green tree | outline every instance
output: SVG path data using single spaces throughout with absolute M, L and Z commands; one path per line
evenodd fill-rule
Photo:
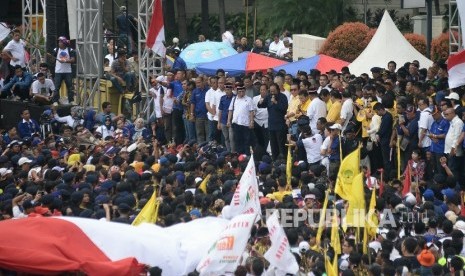
M 343 23 L 346 19 L 352 21 L 354 21 L 353 10 L 346 11 L 349 6 L 350 8 L 351 0 L 319 0 L 305 1 L 305 5 L 299 0 L 281 0 L 277 1 L 259 0 L 258 15 L 260 23 L 264 28 L 267 36 L 273 33 L 279 33 L 285 29 L 287 29 L 293 33 L 309 33 L 314 35 L 325 36 L 333 29 L 337 26 Z

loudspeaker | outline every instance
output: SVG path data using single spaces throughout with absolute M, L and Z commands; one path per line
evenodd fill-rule
M 47 32 L 46 49 L 49 53 L 53 51 L 53 49 L 57 47 L 57 41 L 59 36 L 65 36 L 70 40 L 69 33 L 69 25 L 67 9 L 67 2 L 60 0 L 47 0 L 46 11 L 46 15 L 47 25 L 46 23 Z

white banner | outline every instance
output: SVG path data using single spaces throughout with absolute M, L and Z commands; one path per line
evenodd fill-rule
M 212 275 L 219 275 L 223 273 L 233 273 L 235 270 L 246 247 L 250 234 L 251 229 L 255 221 L 257 214 L 243 214 L 233 218 L 219 236 L 209 250 L 207 254 L 200 262 L 197 267 L 197 270 L 201 276 Z
M 83 22 L 78 22 L 77 15 L 77 1 L 75 0 L 67 0 L 67 9 L 68 17 L 70 40 L 76 39 L 77 37 L 77 31 L 80 25 L 77 24 L 83 24 Z M 59 34 L 60 37 L 63 34 Z
M 259 198 L 258 180 L 257 180 L 254 160 L 252 155 L 246 168 L 238 184 L 230 205 L 230 212 L 231 218 L 241 214 L 257 214 L 261 217 L 261 210 Z
M 278 211 L 275 211 L 272 215 L 267 218 L 266 224 L 268 229 L 271 242 L 271 246 L 268 250 L 264 255 L 265 259 L 269 261 L 271 266 L 276 267 L 277 269 L 286 273 L 296 274 L 300 270 L 296 260 L 294 256 L 291 252 L 289 243 L 286 235 L 283 228 L 279 223 L 278 216 Z
M 9 34 L 11 30 L 10 29 L 7 25 L 6 23 L 2 22 L 0 22 L 0 41 L 3 41 Z
M 465 49 L 465 11 L 465 1 L 461 0 L 463 1 L 458 0 L 460 1 L 456 1 L 457 7 L 459 13 L 460 21 L 462 32 L 462 49 Z

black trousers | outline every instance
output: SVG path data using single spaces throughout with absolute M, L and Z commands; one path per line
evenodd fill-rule
M 277 160 L 280 154 L 282 158 L 286 158 L 287 154 L 286 153 L 286 133 L 287 133 L 285 129 L 281 130 L 269 130 L 270 146 L 271 146 L 272 156 L 273 160 Z

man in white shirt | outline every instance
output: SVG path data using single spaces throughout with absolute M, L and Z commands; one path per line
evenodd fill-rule
M 311 102 L 307 110 L 307 115 L 309 118 L 310 122 L 310 126 L 312 133 L 318 133 L 317 124 L 318 119 L 322 117 L 326 117 L 326 105 L 324 101 L 323 101 L 318 97 L 317 90 L 312 89 L 308 91 Z
M 217 78 L 217 89 L 211 93 L 209 103 L 212 110 L 213 111 L 215 111 L 212 122 L 213 122 L 210 129 L 211 131 L 211 140 L 215 140 L 217 143 L 221 143 L 221 136 L 222 132 L 217 127 L 219 119 L 218 114 L 220 101 L 222 96 L 225 95 L 225 79 L 224 77 L 221 77 Z
M 266 149 L 268 145 L 269 141 L 268 122 L 268 108 L 258 108 L 258 104 L 261 99 L 265 99 L 268 93 L 267 85 L 263 84 L 260 87 L 260 94 L 253 98 L 253 102 L 255 110 L 254 123 L 255 121 L 254 127 L 254 131 L 256 139 L 256 145 L 262 145 Z
M 344 132 L 353 115 L 353 101 L 349 92 L 343 92 L 342 95 L 342 99 L 343 103 L 341 109 L 340 116 L 342 128 L 342 132 Z
M 237 153 L 249 155 L 250 154 L 251 136 L 251 130 L 254 126 L 254 107 L 253 102 L 251 98 L 245 95 L 245 88 L 242 84 L 237 87 L 237 97 L 233 99 L 229 108 L 228 121 L 228 126 L 233 126 L 233 132 L 235 147 Z
M 291 45 L 288 39 L 286 37 L 283 41 L 283 47 L 278 50 L 277 55 L 280 58 L 284 58 L 286 54 L 290 53 Z
M 163 80 L 164 76 L 160 76 L 156 78 L 152 78 L 150 81 L 152 86 L 149 90 L 149 94 L 153 99 L 154 103 L 153 107 L 154 109 L 152 114 L 150 118 L 151 121 L 156 121 L 161 124 L 162 115 L 162 111 L 161 109 L 163 105 L 163 99 L 165 92 L 163 86 L 159 83 Z
M 329 83 L 329 77 L 325 74 L 321 74 L 318 80 L 320 85 L 317 91 L 318 95 L 320 93 L 322 89 L 328 89 L 326 90 L 330 91 L 332 90 Z
M 215 125 L 215 123 L 214 118 L 216 114 L 216 109 L 213 108 L 214 99 L 214 95 L 216 91 L 218 88 L 218 79 L 215 75 L 215 77 L 211 77 L 209 80 L 209 84 L 210 88 L 206 93 L 205 98 L 205 103 L 208 113 L 207 112 L 208 124 L 209 124 L 207 136 L 207 141 L 211 141 L 215 139 L 214 134 L 216 134 L 216 131 L 217 121 Z
M 280 49 L 284 47 L 284 45 L 282 41 L 280 39 L 278 34 L 275 34 L 274 37 L 274 41 L 270 43 L 268 53 L 269 51 L 269 55 L 274 56 L 276 56 Z
M 19 30 L 15 29 L 13 32 L 13 38 L 3 49 L 3 54 L 10 58 L 10 66 L 13 67 L 19 64 L 22 68 L 26 68 L 25 57 L 26 52 L 24 46 L 25 48 L 26 43 L 20 38 L 21 34 Z
M 462 120 L 456 115 L 454 108 L 448 108 L 443 114 L 446 120 L 450 121 L 450 126 L 445 138 L 445 144 L 444 153 L 447 154 L 448 160 L 448 166 L 451 170 L 459 182 L 459 178 L 461 178 L 462 174 L 461 170 L 463 170 L 462 166 L 463 160 L 463 153 L 462 144 L 458 140 L 463 128 L 464 124 Z
M 68 47 L 69 43 L 66 37 L 62 36 L 58 40 L 58 48 L 55 48 L 53 55 L 56 59 L 55 68 L 55 74 L 54 79 L 55 83 L 55 87 L 59 92 L 62 82 L 64 81 L 66 85 L 67 89 L 69 103 L 75 105 L 74 100 L 74 92 L 72 82 L 72 68 L 71 64 L 75 63 L 76 59 L 76 55 L 74 49 Z M 55 93 L 53 101 L 58 102 L 61 93 Z
M 54 84 L 52 80 L 45 77 L 44 72 L 43 74 L 42 72 L 37 74 L 37 80 L 36 80 L 32 83 L 30 95 L 31 96 L 33 101 L 38 104 L 46 104 L 44 105 L 50 104 L 55 92 L 55 88 Z
M 434 120 L 431 114 L 431 111 L 428 104 L 428 99 L 422 97 L 417 100 L 418 106 L 419 111 L 420 109 L 420 117 L 418 123 L 418 133 L 419 139 L 418 146 L 422 151 L 423 154 L 426 154 L 431 145 L 432 141 L 428 136 L 429 129 L 431 129 L 431 125 L 433 124 Z

